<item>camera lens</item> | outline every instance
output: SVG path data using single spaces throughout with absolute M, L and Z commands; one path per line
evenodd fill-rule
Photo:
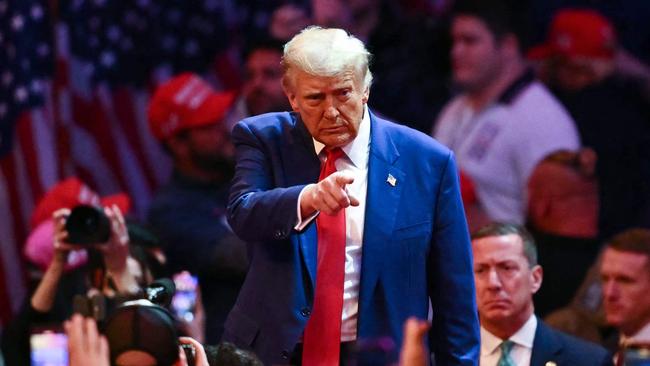
M 110 237 L 110 221 L 101 208 L 87 205 L 80 205 L 73 208 L 66 222 L 65 228 L 68 233 L 68 243 L 87 245 L 88 244 L 99 244 L 107 242 Z

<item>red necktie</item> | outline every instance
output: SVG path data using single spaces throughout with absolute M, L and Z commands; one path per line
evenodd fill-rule
M 319 365 L 339 365 L 341 319 L 342 315 L 346 234 L 345 210 L 343 209 L 333 216 L 320 213 L 316 220 L 318 239 L 317 270 L 313 310 L 304 332 L 302 364 L 306 366 Z M 326 161 L 321 170 L 319 181 L 324 179 L 336 171 L 335 161 L 345 154 L 339 147 L 326 151 Z

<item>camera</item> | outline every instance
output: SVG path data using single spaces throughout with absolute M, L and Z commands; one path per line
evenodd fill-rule
M 137 356 L 134 351 L 144 352 L 153 358 L 156 365 L 173 365 L 178 359 L 178 335 L 173 315 L 166 309 L 147 300 L 142 299 L 127 302 L 118 307 L 107 319 L 102 331 L 109 343 L 111 364 L 116 364 L 118 359 L 123 363 L 127 363 Z
M 104 243 L 108 241 L 111 233 L 110 220 L 105 214 L 102 208 L 88 205 L 79 205 L 73 208 L 65 224 L 65 228 L 68 233 L 68 242 L 74 244 L 86 245 Z

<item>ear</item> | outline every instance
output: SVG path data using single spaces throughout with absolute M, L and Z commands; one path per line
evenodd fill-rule
M 502 51 L 506 52 L 508 56 L 515 57 L 520 54 L 520 46 L 519 41 L 515 35 L 511 33 L 507 33 L 509 34 L 504 35 L 500 42 L 500 47 Z
M 298 113 L 301 111 L 297 102 L 297 98 L 295 93 L 286 93 L 285 91 L 285 95 L 286 94 L 293 111 Z
M 368 86 L 366 86 L 363 92 L 362 101 L 362 103 L 366 104 L 367 103 L 369 99 L 370 87 Z
M 534 225 L 538 223 L 542 220 L 546 218 L 550 211 L 550 203 L 548 197 L 542 194 L 531 194 L 529 198 L 528 213 L 529 218 Z
M 531 270 L 531 278 L 532 284 L 531 289 L 531 293 L 534 294 L 541 288 L 543 277 L 543 270 L 541 266 L 539 265 L 535 265 Z

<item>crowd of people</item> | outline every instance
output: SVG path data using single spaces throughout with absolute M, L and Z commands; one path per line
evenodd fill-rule
M 407 365 L 639 365 L 650 360 L 650 137 L 650 69 L 647 54 L 623 47 L 633 41 L 597 5 L 556 7 L 542 39 L 529 29 L 540 21 L 530 13 L 535 1 L 477 0 L 436 1 L 316 0 L 275 5 L 251 17 L 247 35 L 230 46 L 241 53 L 243 82 L 239 91 L 223 90 L 195 72 L 181 72 L 157 87 L 146 110 L 150 131 L 172 162 L 174 172 L 153 198 L 144 221 L 129 216 L 130 198 L 123 194 L 101 197 L 75 176 L 60 182 L 44 194 L 33 213 L 24 253 L 34 272 L 34 289 L 21 310 L 3 330 L 1 346 L 5 364 L 136 365 L 394 364 Z M 36 335 L 67 333 L 67 351 L 61 359 L 40 361 L 39 344 Z

